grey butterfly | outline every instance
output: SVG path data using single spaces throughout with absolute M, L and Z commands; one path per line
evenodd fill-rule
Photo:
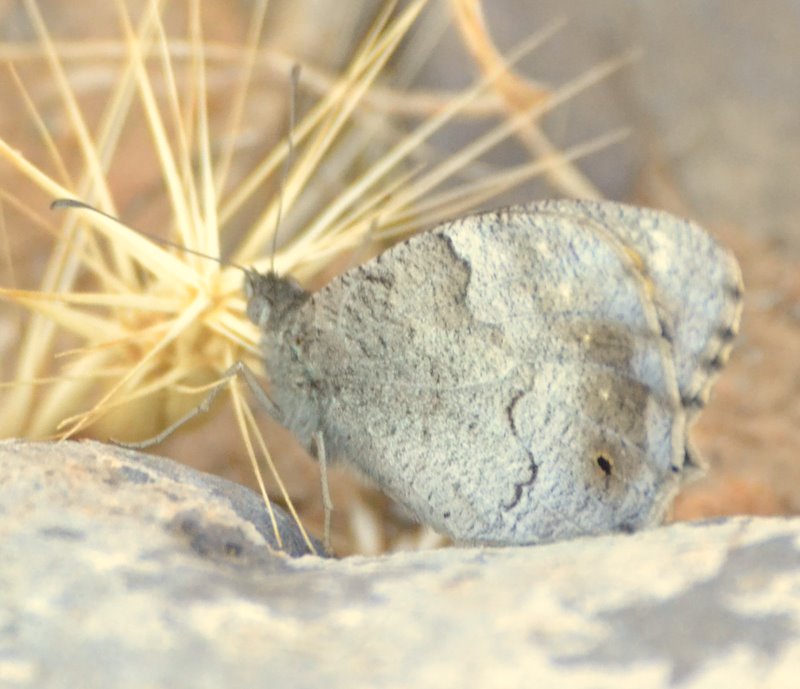
M 680 484 L 699 462 L 687 439 L 689 425 L 707 399 L 712 379 L 726 360 L 739 323 L 743 287 L 736 259 L 698 226 L 665 213 L 606 202 L 554 201 L 471 215 L 410 238 L 310 295 L 285 277 L 247 273 L 248 316 L 263 330 L 263 355 L 278 419 L 308 448 L 318 433 L 330 458 L 348 460 L 421 521 L 462 543 L 529 544 L 599 533 L 637 530 L 660 522 Z

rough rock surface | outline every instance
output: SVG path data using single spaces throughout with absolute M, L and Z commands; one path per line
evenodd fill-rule
M 245 515 L 218 481 L 160 460 L 94 443 L 36 444 L 4 442 L 0 452 L 0 686 L 48 688 L 237 687 L 615 687 L 790 687 L 800 673 L 800 519 L 737 519 L 678 525 L 632 535 L 577 540 L 538 548 L 454 549 L 335 561 L 309 556 L 295 559 L 270 551 L 260 515 Z
M 98 536 L 98 521 L 114 530 L 108 537 L 121 537 L 130 529 L 137 531 L 166 528 L 191 539 L 191 547 L 197 550 L 235 550 L 250 541 L 260 548 L 265 544 L 295 556 L 310 552 L 293 519 L 278 508 L 273 507 L 276 523 L 281 536 L 280 545 L 262 499 L 247 488 L 221 478 L 194 470 L 170 460 L 96 442 L 68 443 L 26 443 L 4 440 L 0 445 L 0 481 L 3 511 L 26 521 L 29 527 L 42 529 L 55 538 L 82 539 L 88 526 Z M 318 552 L 322 552 L 320 544 L 314 542 Z

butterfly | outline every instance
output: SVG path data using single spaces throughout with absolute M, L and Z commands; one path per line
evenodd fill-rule
M 462 543 L 502 545 L 541 543 L 580 536 L 645 528 L 661 521 L 679 486 L 702 463 L 687 437 L 690 426 L 708 399 L 711 384 L 728 356 L 740 322 L 743 288 L 737 260 L 697 225 L 663 212 L 608 202 L 563 200 L 542 202 L 466 216 L 443 224 L 396 245 L 374 259 L 340 276 L 310 295 L 289 277 L 247 271 L 245 286 L 249 317 L 259 326 L 274 416 L 308 448 L 356 467 L 420 521 Z

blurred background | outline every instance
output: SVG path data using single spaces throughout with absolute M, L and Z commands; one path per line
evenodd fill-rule
M 483 4 L 485 35 L 501 54 L 560 17 L 567 21 L 555 38 L 513 68 L 526 87 L 550 93 L 583 71 L 634 49 L 637 58 L 548 114 L 541 127 L 548 143 L 560 150 L 622 126 L 631 129 L 627 139 L 577 163 L 571 180 L 538 179 L 481 205 L 486 207 L 592 190 L 611 199 L 662 208 L 696 219 L 738 256 L 744 275 L 746 294 L 742 330 L 732 356 L 694 430 L 695 441 L 711 466 L 707 476 L 686 488 L 675 503 L 672 519 L 694 519 L 729 514 L 784 514 L 800 512 L 800 81 L 800 1 L 766 0 L 756 3 L 715 0 L 653 0 L 644 4 L 620 0 L 492 0 Z M 285 135 L 288 113 L 287 66 L 297 59 L 309 79 L 297 95 L 297 110 L 306 112 L 347 65 L 384 4 L 378 0 L 274 0 L 268 6 L 263 42 L 273 56 L 258 64 L 238 133 L 234 183 Z M 60 48 L 66 74 L 91 128 L 113 85 L 124 48 L 114 3 L 0 0 L 0 60 L 13 65 L 69 167 L 81 154 L 31 17 L 34 5 Z M 365 104 L 362 119 L 399 132 L 412 130 L 444 97 L 470 85 L 484 69 L 467 32 L 456 24 L 457 10 L 480 4 L 431 0 L 381 77 L 374 102 Z M 382 496 L 340 467 L 332 473 L 335 551 L 342 554 L 438 544 L 437 538 L 421 532 Z M 34 227 L 9 197 L 43 210 L 52 199 L 29 184 L 16 169 L 0 160 L 0 188 L 8 194 L 3 205 L 3 284 L 36 288 L 52 247 L 52 237 Z M 167 209 L 147 126 L 128 126 L 107 176 L 122 215 L 136 228 L 158 227 Z M 250 485 L 255 483 L 229 409 L 219 403 L 211 415 L 174 436 L 153 451 Z M 230 54 L 249 34 L 253 3 L 206 1 L 199 4 L 209 59 L 208 100 L 212 118 L 224 118 L 236 74 Z M 321 532 L 318 469 L 283 431 L 262 420 L 289 492 L 310 530 Z M 52 162 L 11 71 L 0 72 L 0 138 L 37 165 L 51 170 Z M 508 113 L 488 102 L 485 114 L 467 113 L 439 132 L 419 153 L 419 162 L 456 152 Z M 462 173 L 469 180 L 529 161 L 531 149 L 517 138 L 504 142 Z M 0 347 L 8 368 L 26 320 L 19 308 L 1 304 Z M 185 34 L 189 2 L 164 2 L 164 24 L 170 37 Z M 340 173 L 321 169 L 311 194 L 336 193 Z M 358 165 L 367 166 L 393 142 L 387 134 L 359 152 Z M 124 1 L 135 17 L 145 3 Z M 191 71 L 178 65 L 176 79 L 191 79 Z

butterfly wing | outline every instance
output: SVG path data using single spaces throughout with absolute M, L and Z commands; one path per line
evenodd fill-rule
M 683 459 L 684 421 L 670 346 L 635 259 L 613 233 L 600 231 L 583 217 L 557 212 L 527 213 L 513 210 L 460 219 L 399 244 L 367 264 L 345 274 L 311 297 L 284 333 L 265 335 L 265 357 L 276 403 L 285 413 L 284 423 L 305 442 L 313 430 L 322 429 L 329 454 L 345 456 L 423 521 L 463 542 L 529 543 L 618 529 L 634 529 L 657 520 L 674 490 Z
M 653 283 L 657 304 L 668 313 L 679 388 L 683 402 L 689 412 L 695 412 L 705 404 L 714 378 L 726 361 L 739 326 L 741 314 L 743 289 L 740 269 L 733 255 L 696 224 L 664 212 L 608 202 L 586 201 L 548 201 L 529 205 L 524 208 L 525 213 L 553 212 L 597 225 L 615 236 L 640 256 L 642 274 Z

